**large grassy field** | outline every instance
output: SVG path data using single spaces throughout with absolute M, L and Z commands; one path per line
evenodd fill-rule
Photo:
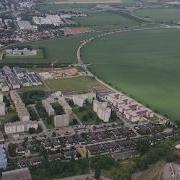
M 180 21 L 180 9 L 174 8 L 157 8 L 155 9 L 149 8 L 145 9 L 140 9 L 135 12 L 135 14 L 141 17 L 146 18 L 157 21 L 166 22 L 175 22 Z
M 180 110 L 179 112 L 180 102 L 180 53 L 179 49 L 180 45 L 180 30 L 174 29 L 160 29 L 158 30 L 150 30 L 116 34 L 96 40 L 92 42 L 82 50 L 82 56 L 85 62 L 91 63 L 91 69 L 99 76 L 106 81 L 110 83 L 115 87 L 127 93 L 141 102 L 164 114 L 168 114 L 171 119 L 176 120 L 180 120 Z
M 74 92 L 76 93 L 80 93 L 92 91 L 95 88 L 100 86 L 100 84 L 95 80 L 89 77 L 73 77 L 75 78 L 70 78 L 55 80 L 47 80 L 46 83 L 51 90 L 58 91 L 58 90 L 63 92 L 70 93 Z

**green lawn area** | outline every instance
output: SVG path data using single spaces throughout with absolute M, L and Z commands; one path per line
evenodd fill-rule
M 133 26 L 140 24 L 140 23 L 133 19 L 131 19 L 127 17 L 124 15 L 119 14 L 114 12 L 97 12 L 93 13 L 89 13 L 87 17 L 78 17 L 73 19 L 80 24 L 82 26 L 86 26 L 94 28 L 98 30 L 103 29 L 108 29 L 119 28 Z
M 79 107 L 75 106 L 73 109 L 73 111 L 78 117 L 84 125 L 88 125 L 97 124 L 101 122 L 102 122 L 97 116 L 95 112 L 93 111 L 92 106 L 93 105 L 90 104 L 86 105 L 82 106 L 84 107 Z
M 100 86 L 100 84 L 95 80 L 89 77 L 76 77 L 74 78 L 70 78 L 54 80 L 47 80 L 46 82 L 50 89 L 57 91 L 59 90 L 65 92 L 75 92 L 80 93 L 92 91 L 95 87 Z
M 140 9 L 136 11 L 135 10 L 135 14 L 141 17 L 148 18 L 149 20 L 149 18 L 156 21 L 166 22 L 170 22 L 174 21 L 175 22 L 180 21 L 180 9 L 174 8 L 148 8 L 146 9 Z
M 179 109 L 180 105 L 180 64 L 180 53 L 179 49 L 180 45 L 180 30 L 174 29 L 160 29 L 158 30 L 151 30 L 122 33 L 105 37 L 101 39 L 95 40 L 83 49 L 82 50 L 82 56 L 85 62 L 91 63 L 91 69 L 100 77 L 111 84 L 116 88 L 128 94 L 144 104 L 163 114 L 168 114 L 172 120 L 180 120 L 180 113 Z

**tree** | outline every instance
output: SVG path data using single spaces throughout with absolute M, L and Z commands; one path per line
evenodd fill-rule
M 30 129 L 29 127 L 29 132 L 30 134 L 34 134 L 36 131 L 36 129 L 31 127 Z
M 101 169 L 98 167 L 96 167 L 95 170 L 95 179 L 98 180 L 100 179 L 101 173 Z
M 17 145 L 12 143 L 11 142 L 8 146 L 8 152 L 10 156 L 15 157 L 16 155 L 16 151 Z

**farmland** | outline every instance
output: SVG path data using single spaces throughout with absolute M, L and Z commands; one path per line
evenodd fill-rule
M 140 9 L 136 11 L 135 10 L 135 14 L 141 17 L 146 18 L 157 21 L 164 22 L 170 22 L 174 21 L 175 22 L 180 21 L 180 10 L 176 8 L 148 8 L 146 9 Z
M 60 38 L 34 42 L 23 44 L 25 46 L 30 46 L 37 49 L 37 48 L 41 49 L 43 56 L 35 57 L 27 57 L 29 58 L 24 57 L 18 58 L 20 57 L 7 58 L 5 57 L 1 63 L 12 64 L 26 65 L 47 65 L 53 62 L 56 64 L 66 65 L 68 64 L 75 63 L 76 59 L 76 50 L 78 46 L 82 40 L 97 34 L 97 32 L 93 32 L 95 33 L 91 33 L 79 35 L 68 37 L 64 37 Z M 74 19 L 79 23 L 80 26 L 85 26 L 94 28 L 98 30 L 111 30 L 117 28 L 121 28 L 129 26 L 130 27 L 140 24 L 136 21 L 127 17 L 123 16 L 122 15 L 109 12 L 103 12 L 101 13 L 93 13 L 86 17 L 78 18 Z
M 140 24 L 140 23 L 134 20 L 127 17 L 124 16 L 126 15 L 117 14 L 119 13 L 107 12 L 97 12 L 95 13 L 91 13 L 86 17 L 81 17 L 75 18 L 75 21 L 79 23 L 82 26 L 86 26 L 94 28 L 99 30 L 100 29 L 112 29 L 113 27 L 116 28 L 134 26 Z
M 76 49 L 76 48 L 80 42 L 83 38 L 88 37 L 85 35 L 78 35 L 80 36 L 69 37 L 65 37 L 57 39 L 41 41 L 34 42 L 26 44 L 23 45 L 29 45 L 35 48 L 39 48 L 43 49 L 44 53 L 43 51 L 44 58 L 34 58 L 28 57 L 28 59 L 26 58 L 20 57 L 22 58 L 6 58 L 0 63 L 7 63 L 5 64 L 11 63 L 30 64 L 47 64 L 51 62 L 53 62 L 65 64 L 74 63 L 76 59 L 75 55 Z
M 177 121 L 180 117 L 180 113 L 179 109 L 180 103 L 179 98 L 180 100 L 180 70 L 179 72 L 180 64 L 180 55 L 179 51 L 180 41 L 179 42 L 180 31 L 176 29 L 156 29 L 152 30 L 137 31 L 112 35 L 98 39 L 92 42 L 82 50 L 82 56 L 84 61 L 91 64 L 91 70 L 104 80 L 112 84 L 115 88 L 119 89 L 133 97 L 146 105 L 163 114 L 167 114 L 172 119 Z

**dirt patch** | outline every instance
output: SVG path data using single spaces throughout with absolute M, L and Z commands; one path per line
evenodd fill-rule
M 85 33 L 93 32 L 94 30 L 90 28 L 82 27 L 78 28 L 64 28 L 64 34 L 67 35 L 75 35 Z

